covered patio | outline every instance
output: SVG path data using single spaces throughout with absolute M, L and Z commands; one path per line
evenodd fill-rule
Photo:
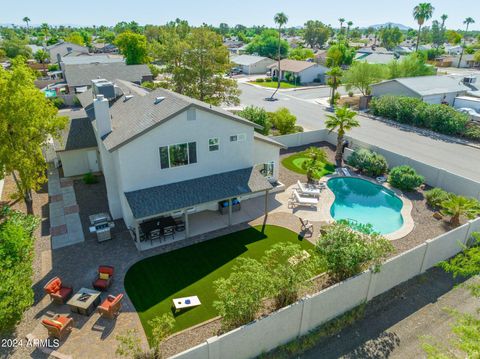
M 125 193 L 126 198 L 133 215 L 132 235 L 139 250 L 145 250 L 203 234 L 233 225 L 249 221 L 269 213 L 269 193 L 273 188 L 272 184 L 254 167 L 242 169 L 198 178 Z

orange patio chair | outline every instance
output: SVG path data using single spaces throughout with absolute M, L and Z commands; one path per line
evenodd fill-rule
M 74 324 L 73 319 L 69 317 L 57 314 L 52 318 L 45 318 L 42 320 L 42 324 L 48 331 L 48 335 L 55 338 L 62 339 L 66 334 L 70 332 Z
M 73 293 L 73 287 L 64 286 L 61 279 L 58 277 L 54 277 L 44 286 L 44 290 L 46 294 L 48 294 L 53 301 L 59 304 L 63 304 L 70 298 Z
M 101 316 L 111 319 L 115 318 L 119 313 L 121 309 L 123 297 L 123 294 L 118 294 L 116 297 L 111 295 L 108 296 L 101 305 L 98 306 L 97 309 Z

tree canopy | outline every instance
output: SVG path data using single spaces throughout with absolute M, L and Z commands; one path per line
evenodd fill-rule
M 389 26 L 381 29 L 379 35 L 381 43 L 381 45 L 389 50 L 392 50 L 393 48 L 401 43 L 403 39 L 403 35 L 399 28 L 397 27 L 393 27 L 389 25 Z
M 310 20 L 305 23 L 304 27 L 304 31 L 303 38 L 306 44 L 307 44 L 312 48 L 317 48 L 315 47 L 321 48 L 325 43 L 328 39 L 332 32 L 332 29 L 328 26 L 317 20 Z
M 327 61 L 326 63 L 328 67 L 331 67 L 351 65 L 354 59 L 356 54 L 355 49 L 350 47 L 346 42 L 340 42 L 333 45 L 328 49 L 327 54 Z
M 115 43 L 118 47 L 120 51 L 125 57 L 127 65 L 140 64 L 147 63 L 149 59 L 147 55 L 148 54 L 147 47 L 147 41 L 145 36 L 140 34 L 135 33 L 129 30 L 123 32 L 115 38 Z
M 387 70 L 384 65 L 378 64 L 372 64 L 365 62 L 355 62 L 348 70 L 344 72 L 343 77 L 343 81 L 346 85 L 347 90 L 354 88 L 358 89 L 364 96 L 370 95 L 371 91 L 371 85 L 378 82 L 383 79 L 387 77 Z
M 254 37 L 247 47 L 246 52 L 250 54 L 256 54 L 274 59 L 277 58 L 278 46 L 278 33 L 274 30 L 264 30 L 261 34 Z M 285 58 L 288 56 L 289 48 L 288 42 L 285 40 L 280 40 L 280 50 L 281 58 Z

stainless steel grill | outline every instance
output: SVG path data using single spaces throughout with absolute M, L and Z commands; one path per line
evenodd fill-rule
M 101 213 L 89 216 L 91 226 L 90 228 L 90 232 L 95 232 L 97 235 L 97 242 L 101 242 L 112 239 L 111 230 L 114 226 L 114 223 L 111 219 L 110 215 L 107 213 Z

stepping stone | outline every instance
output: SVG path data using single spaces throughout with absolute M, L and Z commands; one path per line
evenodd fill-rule
M 68 225 L 64 224 L 62 225 L 61 225 L 53 227 L 50 228 L 50 232 L 51 236 L 57 236 L 62 235 L 67 233 L 67 226 Z

